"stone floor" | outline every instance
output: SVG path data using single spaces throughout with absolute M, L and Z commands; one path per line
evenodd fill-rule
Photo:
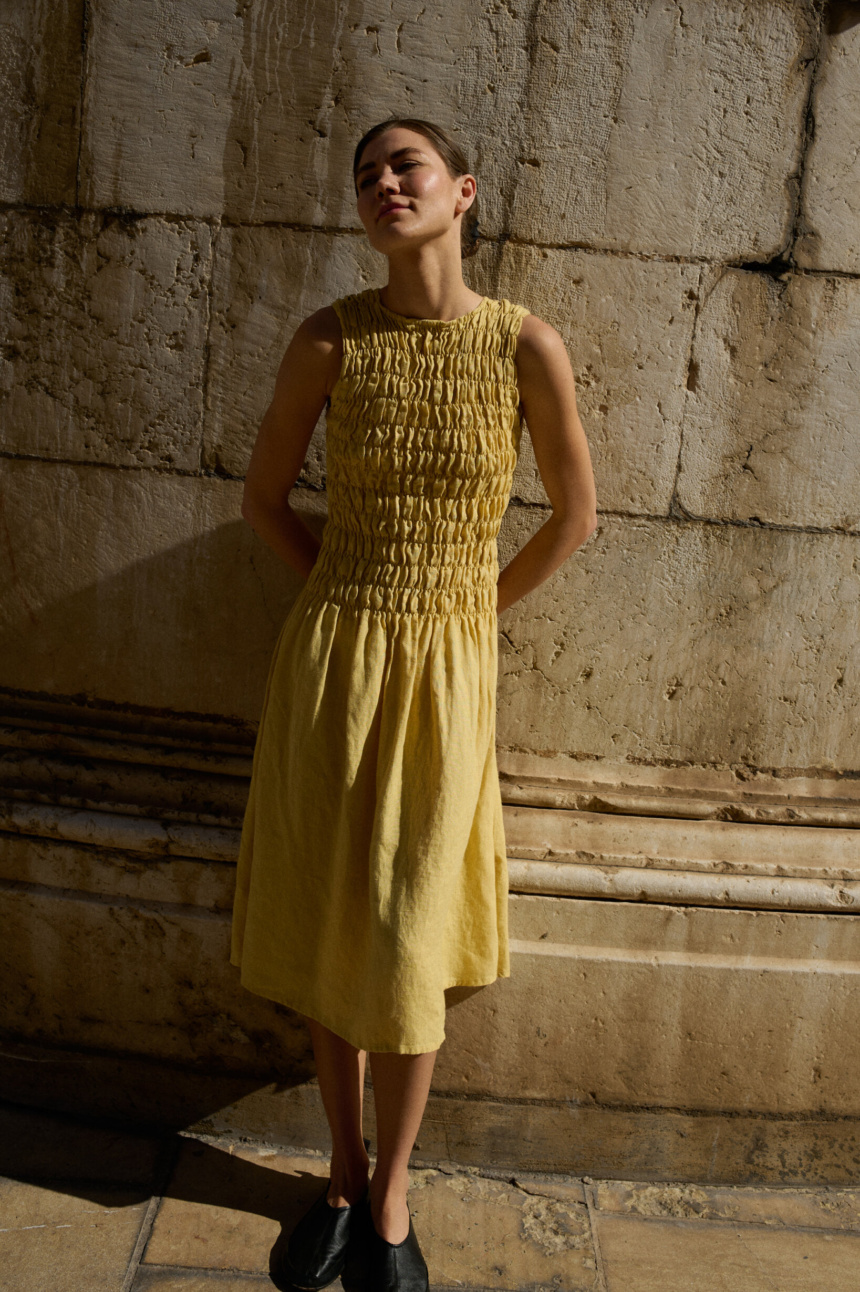
M 595 1292 L 857 1292 L 860 1287 L 860 1188 L 737 1187 L 595 1180 L 472 1169 L 423 1169 L 411 1168 L 410 1206 L 435 1289 Z M 272 1287 L 267 1275 L 268 1253 L 283 1224 L 289 1228 L 318 1192 L 328 1170 L 325 1156 L 185 1135 L 153 1135 L 110 1129 L 8 1105 L 0 1105 L 0 1285 L 7 1292 L 223 1292 Z

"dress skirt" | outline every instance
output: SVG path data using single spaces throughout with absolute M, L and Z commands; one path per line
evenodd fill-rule
M 360 1049 L 419 1054 L 439 1048 L 445 1037 L 445 987 L 484 984 L 509 975 L 507 861 L 495 745 L 497 618 L 380 615 L 310 597 L 305 584 L 282 629 L 270 667 L 239 857 L 231 961 L 240 967 L 243 987 L 313 1018 Z

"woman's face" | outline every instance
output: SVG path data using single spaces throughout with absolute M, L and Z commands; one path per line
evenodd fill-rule
M 401 127 L 394 127 L 369 142 L 362 153 L 356 175 L 358 213 L 373 247 L 386 255 L 436 239 L 449 238 L 459 249 L 461 215 L 470 206 L 476 192 L 475 176 L 470 175 L 451 177 L 443 159 L 424 135 Z

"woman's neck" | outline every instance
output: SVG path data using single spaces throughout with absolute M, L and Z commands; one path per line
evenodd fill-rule
M 408 262 L 394 256 L 389 257 L 389 282 L 380 292 L 380 298 L 385 307 L 396 313 L 415 318 L 430 318 L 448 321 L 467 313 L 478 305 L 483 298 L 467 286 L 463 278 L 461 260 L 458 253 L 457 262 L 426 258 L 420 260 L 410 257 Z

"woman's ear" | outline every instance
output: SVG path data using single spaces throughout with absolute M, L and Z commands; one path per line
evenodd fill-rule
M 477 191 L 477 185 L 475 177 L 469 174 L 465 176 L 460 177 L 460 193 L 457 202 L 457 207 L 456 214 L 464 213 L 471 205 Z

